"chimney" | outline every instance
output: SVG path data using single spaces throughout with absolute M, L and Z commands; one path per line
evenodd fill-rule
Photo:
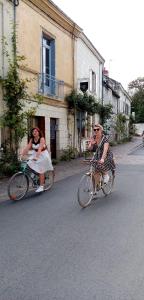
M 103 71 L 103 75 L 107 76 L 108 78 L 109 76 L 109 71 L 104 67 Z

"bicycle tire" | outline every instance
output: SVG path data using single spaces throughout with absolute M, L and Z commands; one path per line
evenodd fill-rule
M 23 199 L 26 194 L 29 188 L 29 180 L 27 175 L 22 172 L 17 172 L 19 173 L 15 173 L 10 179 L 8 185 L 8 195 L 10 199 L 10 200 L 17 201 Z
M 45 174 L 45 182 L 44 189 L 45 191 L 50 190 L 50 189 L 53 185 L 54 181 L 54 171 L 47 171 Z
M 77 194 L 77 198 L 79 205 L 83 208 L 87 207 L 90 204 L 93 197 L 93 183 L 92 183 L 93 181 L 92 176 L 94 175 L 90 174 L 88 175 L 86 174 L 84 175 L 83 175 L 80 181 L 78 188 Z
M 115 171 L 108 170 L 110 171 L 108 171 L 109 179 L 109 180 L 107 184 L 104 184 L 103 182 L 102 186 L 102 190 L 105 196 L 109 195 L 112 191 L 113 189 L 114 182 L 115 176 Z

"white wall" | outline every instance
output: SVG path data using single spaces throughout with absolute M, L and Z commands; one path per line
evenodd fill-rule
M 135 123 L 136 133 L 136 134 L 141 135 L 144 130 L 144 123 L 137 123 L 136 125 Z
M 4 37 L 8 45 L 6 48 L 7 49 L 9 54 L 11 55 L 12 46 L 11 45 L 11 35 L 13 27 L 13 5 L 10 1 L 4 0 L 0 0 L 0 76 L 2 76 L 6 74 L 8 67 L 8 59 L 3 54 L 2 38 Z
M 102 71 L 103 65 L 89 48 L 83 41 L 81 38 L 78 38 L 77 43 L 77 72 L 76 74 L 78 82 L 79 82 L 79 80 L 84 78 L 89 80 L 90 82 L 90 70 L 94 70 L 92 71 L 95 72 L 96 76 L 96 92 L 95 96 L 99 99 L 101 99 L 102 95 Z
M 124 113 L 123 108 L 124 108 L 124 104 L 127 104 L 129 107 L 129 114 L 127 115 L 130 115 L 131 109 L 131 103 L 129 99 L 121 88 L 120 89 L 120 113 Z

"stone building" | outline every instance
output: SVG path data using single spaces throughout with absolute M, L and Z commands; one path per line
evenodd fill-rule
M 67 109 L 67 104 L 65 100 L 65 95 L 71 91 L 74 87 L 74 48 L 75 40 L 81 31 L 81 28 L 76 24 L 62 11 L 51 1 L 39 0 L 20 0 L 17 7 L 15 7 L 15 21 L 17 25 L 17 51 L 18 55 L 22 55 L 26 57 L 24 65 L 20 70 L 21 77 L 32 79 L 31 83 L 29 85 L 29 93 L 33 94 L 37 93 L 43 96 L 43 103 L 38 106 L 35 116 L 29 119 L 28 128 L 38 126 L 44 132 L 47 144 L 51 150 L 52 158 L 57 158 L 60 154 L 61 150 L 67 146 L 68 142 Z M 5 27 L 6 31 L 11 31 L 11 26 L 5 22 L 5 18 L 2 19 L 2 29 L 5 23 Z M 16 1 L 3 1 L 5 2 L 9 2 L 9 7 L 13 12 L 14 2 Z M 23 138 L 22 147 L 27 143 L 28 137 Z M 34 99 L 31 95 L 32 105 L 34 105 Z
M 129 136 L 129 122 L 131 111 L 131 98 L 128 93 L 123 87 L 121 83 L 113 79 L 106 75 L 103 75 L 103 103 L 106 104 L 111 104 L 113 108 L 113 114 L 111 118 L 112 119 L 107 120 L 107 123 L 105 124 L 105 128 L 108 135 L 110 135 L 110 139 L 114 141 L 115 140 L 119 140 Z M 116 125 L 117 117 L 121 114 L 125 119 L 125 130 L 124 135 L 118 134 L 115 129 Z
M 5 48 L 5 43 L 7 43 L 7 47 L 9 50 L 10 57 L 12 58 L 12 43 L 11 39 L 12 35 L 11 36 L 12 30 L 12 25 L 14 21 L 14 9 L 13 5 L 10 1 L 6 0 L 0 0 L 0 75 L 2 78 L 7 74 L 8 66 L 8 59 L 6 55 L 4 53 L 6 49 Z M 4 109 L 3 96 L 2 90 L 0 85 L 0 115 L 1 115 Z M 3 129 L 0 128 L 0 147 L 1 147 L 3 136 L 4 134 Z

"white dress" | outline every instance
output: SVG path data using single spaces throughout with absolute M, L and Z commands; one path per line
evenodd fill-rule
M 36 156 L 40 143 L 33 143 L 32 141 L 32 153 L 30 157 L 29 156 L 28 166 L 36 172 L 40 174 L 42 174 L 49 170 L 50 171 L 54 170 L 53 169 L 53 168 L 50 155 L 47 149 L 46 149 L 42 151 L 41 152 L 38 159 L 36 160 L 37 161 L 33 160 Z

